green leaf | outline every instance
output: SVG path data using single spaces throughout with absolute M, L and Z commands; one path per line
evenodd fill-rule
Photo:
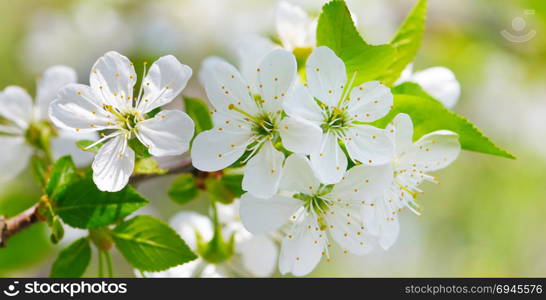
M 189 98 L 185 97 L 184 101 L 186 112 L 192 119 L 195 124 L 195 135 L 203 131 L 213 129 L 213 122 L 210 114 L 208 105 L 202 100 L 195 98 Z
M 354 84 L 358 85 L 364 82 L 380 78 L 392 63 L 395 56 L 395 49 L 390 45 L 370 45 L 361 37 L 353 23 L 352 17 L 344 1 L 331 1 L 323 6 L 322 12 L 318 20 L 317 33 L 317 46 L 327 46 L 333 50 L 345 63 L 347 70 L 348 78 L 352 78 L 353 74 L 356 72 Z
M 76 173 L 76 168 L 71 157 L 69 156 L 64 156 L 57 160 L 53 166 L 49 178 L 49 180 L 46 186 L 46 193 L 50 198 L 54 198 L 58 194 L 62 192 L 72 181 L 79 179 Z
M 155 272 L 160 271 L 188 262 L 197 258 L 194 254 L 176 232 L 168 226 L 159 220 L 149 216 L 138 216 L 120 224 L 112 231 L 112 236 L 117 248 L 131 265 L 139 270 Z
M 91 249 L 89 242 L 85 237 L 77 240 L 61 251 L 58 257 L 54 263 L 51 270 L 50 277 L 59 278 L 75 278 L 80 277 L 83 275 L 89 264 L 91 259 Z
M 103 145 L 103 143 L 99 143 L 96 145 L 90 148 L 87 148 L 90 146 L 95 143 L 95 141 L 89 140 L 80 140 L 76 142 L 76 144 L 81 150 L 89 152 L 97 153 Z
M 210 177 L 205 179 L 205 184 L 207 193 L 212 202 L 219 202 L 225 204 L 229 204 L 233 202 L 235 198 L 235 193 L 229 188 L 225 182 L 220 179 Z
M 134 170 L 134 174 L 142 174 L 146 175 L 153 174 L 164 174 L 168 171 L 167 170 L 160 168 L 158 162 L 154 159 L 151 157 L 147 158 L 143 158 L 136 161 Z
M 391 44 L 396 50 L 395 60 L 391 65 L 386 74 L 381 79 L 385 84 L 390 85 L 395 82 L 406 67 L 409 64 L 413 61 L 420 47 L 425 29 L 427 6 L 427 0 L 419 0 L 416 4 L 403 23 L 391 43 Z
M 42 187 L 45 187 L 47 181 L 46 176 L 47 178 L 47 171 L 48 165 L 44 158 L 40 157 L 36 155 L 33 155 L 31 162 L 32 173 L 34 178 L 38 184 Z
M 195 180 L 192 174 L 184 174 L 176 178 L 168 192 L 170 199 L 179 204 L 184 204 L 189 202 L 194 199 L 198 196 L 198 189 L 196 185 Z
M 128 145 L 133 149 L 137 158 L 147 158 L 151 157 L 151 155 L 148 151 L 148 148 L 141 143 L 137 138 L 133 138 L 128 141 Z
M 407 93 L 411 92 L 413 94 L 395 94 L 394 101 L 394 107 L 388 115 L 375 123 L 376 126 L 385 127 L 398 113 L 405 113 L 411 116 L 414 126 L 414 140 L 428 133 L 439 130 L 449 130 L 458 133 L 462 148 L 466 150 L 490 154 L 512 159 L 516 159 L 512 154 L 496 145 L 487 137 L 473 124 L 465 118 L 445 108 L 440 102 L 429 96 L 418 85 L 411 83 L 405 83 L 403 87 L 398 87 L 393 91 L 398 92 L 403 91 Z
M 130 186 L 126 186 L 123 190 L 114 193 L 104 192 L 97 189 L 89 173 L 86 176 L 70 184 L 64 192 L 56 197 L 54 202 L 55 210 L 65 223 L 73 227 L 82 228 L 94 228 L 106 226 L 126 217 L 138 209 L 146 205 L 148 201 L 136 192 L 134 188 Z
M 151 111 L 147 113 L 147 117 L 149 118 L 153 118 L 154 117 L 159 113 L 161 112 L 161 107 L 158 107 L 156 108 Z
M 433 97 L 424 90 L 419 84 L 412 82 L 405 82 L 393 88 L 392 89 L 392 93 L 395 94 L 412 95 L 430 99 L 435 101 L 441 104 L 441 102 Z
M 244 192 L 242 188 L 242 183 L 243 175 L 241 174 L 225 174 L 222 176 L 222 180 L 227 188 L 231 191 L 236 198 L 237 198 L 241 197 Z

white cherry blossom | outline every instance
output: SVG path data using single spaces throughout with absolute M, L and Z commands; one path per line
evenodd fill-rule
M 217 204 L 219 220 L 223 228 L 222 233 L 224 237 L 229 237 L 234 233 L 235 243 L 234 256 L 223 262 L 218 264 L 209 263 L 202 257 L 188 263 L 159 272 L 145 273 L 145 277 L 228 277 L 232 276 L 253 277 L 264 277 L 272 275 L 276 265 L 278 252 L 277 247 L 271 238 L 264 234 L 254 235 L 245 230 L 238 215 L 238 201 L 230 205 Z M 180 212 L 171 219 L 170 224 L 182 237 L 193 251 L 197 251 L 198 238 L 206 243 L 212 239 L 214 230 L 212 221 L 208 217 L 192 212 Z
M 257 198 L 248 192 L 241 197 L 240 215 L 246 228 L 254 234 L 260 234 L 284 227 L 287 235 L 283 238 L 279 262 L 279 267 L 282 274 L 291 273 L 298 276 L 306 275 L 314 269 L 324 255 L 329 258 L 328 250 L 335 241 L 345 252 L 360 255 L 368 253 L 373 247 L 374 240 L 368 233 L 361 216 L 361 208 L 364 203 L 383 193 L 390 183 L 392 175 L 388 166 L 370 166 L 362 165 L 356 166 L 347 171 L 341 181 L 335 185 L 324 185 L 315 177 L 308 159 L 301 154 L 292 154 L 286 160 L 279 193 L 268 199 Z
M 348 163 L 347 158 L 340 144 L 344 145 L 351 160 L 357 162 L 368 165 L 379 165 L 387 163 L 392 156 L 393 146 L 385 131 L 365 123 L 372 122 L 379 119 L 388 113 L 393 103 L 393 96 L 389 88 L 376 81 L 372 81 L 353 87 L 351 82 L 347 82 L 346 68 L 342 60 L 329 48 L 323 46 L 315 49 L 309 57 L 306 64 L 306 76 L 308 83 L 304 86 L 298 86 L 292 96 L 285 101 L 284 106 L 286 112 L 290 117 L 305 119 L 321 127 L 323 132 L 320 146 L 311 153 L 311 163 L 315 172 L 322 183 L 331 184 L 338 182 L 346 171 Z
M 94 182 L 100 190 L 112 192 L 121 190 L 127 183 L 134 169 L 135 153 L 129 146 L 129 140 L 135 138 L 146 147 L 151 155 L 156 156 L 178 155 L 187 151 L 194 132 L 194 123 L 186 113 L 176 110 L 163 110 L 152 118 L 146 116 L 149 112 L 170 102 L 183 90 L 193 71 L 188 66 L 181 64 L 173 55 L 163 56 L 153 63 L 142 79 L 142 85 L 137 95 L 133 95 L 133 89 L 137 79 L 133 65 L 125 56 L 112 51 L 99 58 L 93 67 L 90 76 L 90 86 L 78 84 L 70 84 L 61 89 L 55 101 L 51 104 L 49 114 L 51 119 L 57 126 L 76 133 L 101 132 L 101 138 L 89 148 L 100 143 L 104 143 L 96 155 L 92 165 Z
M 419 215 L 418 206 L 414 199 L 423 191 L 418 187 L 425 181 L 437 183 L 436 179 L 427 173 L 445 168 L 456 159 L 460 152 L 460 144 L 456 133 L 445 130 L 436 131 L 423 136 L 413 144 L 413 125 L 409 116 L 405 114 L 399 114 L 387 127 L 388 132 L 395 145 L 395 154 L 389 166 L 392 176 L 392 181 L 389 187 L 382 196 L 375 198 L 363 207 L 363 218 L 366 226 L 372 234 L 378 236 L 381 247 L 385 249 L 390 248 L 397 239 L 399 231 L 398 214 L 402 209 L 408 208 Z
M 230 166 L 244 156 L 242 163 L 246 163 L 242 185 L 243 189 L 261 197 L 269 197 L 276 192 L 281 175 L 284 154 L 278 149 L 280 142 L 289 151 L 309 154 L 317 147 L 321 134 L 321 129 L 315 124 L 299 117 L 284 117 L 282 104 L 291 94 L 296 76 L 296 61 L 291 53 L 282 49 L 275 49 L 267 54 L 252 70 L 253 76 L 247 73 L 245 77 L 234 67 L 220 58 L 208 58 L 203 64 L 201 79 L 208 97 L 214 108 L 213 117 L 215 128 L 201 133 L 195 138 L 192 148 L 193 165 L 198 169 L 205 171 L 217 171 Z
M 4 180 L 9 180 L 25 169 L 34 150 L 28 140 L 28 134 L 32 127 L 39 126 L 40 123 L 49 122 L 48 107 L 61 87 L 67 84 L 77 82 L 75 70 L 65 66 L 54 66 L 47 69 L 38 81 L 36 99 L 35 103 L 26 90 L 17 86 L 8 86 L 0 94 L 0 169 L 5 170 L 0 176 Z M 68 154 L 72 156 L 77 165 L 82 166 L 90 162 L 90 155 L 80 150 L 75 144 L 77 140 L 72 132 L 57 130 L 57 136 L 51 138 L 51 146 L 54 160 Z M 84 138 L 96 138 L 96 134 L 88 134 Z
M 277 7 L 275 24 L 277 33 L 282 44 L 285 49 L 292 51 L 297 48 L 313 48 L 316 43 L 316 35 L 317 19 L 310 16 L 300 7 L 285 1 L 279 1 Z
M 419 84 L 425 91 L 438 100 L 443 103 L 446 108 L 453 108 L 457 103 L 461 93 L 461 87 L 454 74 L 451 70 L 444 67 L 433 67 L 422 70 L 421 71 L 413 72 L 413 64 L 409 64 L 402 73 L 396 84 L 400 84 L 406 82 L 413 82 Z

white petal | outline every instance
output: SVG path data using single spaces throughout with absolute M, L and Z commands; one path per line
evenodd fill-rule
M 94 132 L 83 133 L 79 133 L 75 131 L 71 130 L 58 130 L 58 137 L 51 138 L 51 145 L 53 154 L 55 159 L 58 159 L 63 156 L 67 155 L 71 156 L 76 166 L 81 167 L 88 166 L 93 161 L 94 155 L 93 153 L 84 151 L 76 145 L 76 142 L 80 140 L 98 140 L 98 134 Z
M 327 184 L 332 184 L 337 182 L 341 179 L 347 168 L 347 159 L 344 152 L 339 145 L 337 137 L 330 133 L 329 133 L 322 136 L 321 146 L 318 150 L 311 154 L 311 164 L 317 176 L 322 183 Z
M 363 84 L 352 89 L 349 102 L 347 104 L 350 117 L 362 122 L 372 122 L 379 119 L 387 114 L 390 110 L 393 104 L 393 95 L 388 87 L 384 86 L 378 81 L 371 81 Z
M 394 244 L 398 237 L 399 233 L 399 222 L 397 217 L 393 217 L 383 221 L 380 226 L 381 227 L 379 243 L 383 249 L 387 250 Z
M 134 151 L 130 148 L 124 135 L 120 135 L 112 139 L 102 146 L 96 156 L 92 165 L 93 173 L 93 179 L 99 190 L 110 192 L 117 192 L 124 188 L 127 184 L 134 168 Z
M 283 103 L 284 109 L 289 116 L 299 117 L 310 121 L 317 124 L 321 124 L 324 118 L 322 114 L 322 110 L 309 92 L 308 88 L 307 88 L 302 85 L 298 85 L 294 90 L 287 98 Z
M 195 138 L 192 145 L 191 154 L 193 166 L 199 170 L 211 172 L 220 170 L 229 166 L 239 159 L 245 152 L 251 136 L 250 129 L 243 127 L 240 131 L 224 130 L 224 127 L 216 127 L 214 129 L 202 132 Z
M 399 226 L 398 217 L 392 214 L 391 211 L 386 209 L 383 197 L 379 197 L 374 201 L 373 205 L 367 205 L 362 207 L 362 213 L 365 229 L 378 238 L 380 246 L 386 250 L 392 246 L 397 239 L 399 232 Z
M 383 165 L 375 166 L 358 165 L 348 170 L 341 181 L 335 185 L 331 193 L 328 197 L 332 198 L 336 200 L 340 199 L 346 201 L 358 202 L 360 205 L 363 201 L 371 203 L 376 197 L 383 196 L 385 190 L 389 188 L 392 182 L 393 176 L 393 170 L 391 166 L 387 164 Z
M 15 177 L 26 168 L 33 152 L 33 148 L 26 144 L 24 137 L 0 136 L 0 171 L 0 182 L 7 181 Z
M 296 117 L 286 117 L 280 122 L 279 132 L 282 139 L 283 146 L 288 150 L 296 153 L 309 154 L 320 146 L 322 135 L 322 129 L 317 125 L 304 119 Z
M 242 242 L 237 245 L 238 251 L 241 255 L 243 266 L 253 275 L 259 277 L 264 277 L 269 276 L 274 272 L 277 260 L 278 251 L 276 245 L 265 235 L 257 235 Z
M 408 114 L 400 113 L 389 124 L 386 129 L 387 133 L 390 137 L 394 144 L 396 157 L 400 157 L 412 146 L 413 138 L 413 124 L 411 119 Z
M 142 113 L 146 113 L 156 108 L 164 105 L 170 102 L 185 88 L 188 81 L 192 75 L 192 69 L 188 66 L 181 63 L 172 55 L 167 55 L 160 58 L 153 63 L 143 81 L 142 86 L 144 91 L 141 102 L 139 104 L 137 109 Z
M 301 201 L 290 197 L 280 196 L 276 196 L 266 199 L 257 197 L 249 193 L 242 194 L 240 205 L 240 214 L 241 220 L 247 230 L 254 234 L 260 234 L 273 231 L 289 221 L 291 215 L 293 215 L 302 205 Z
M 309 160 L 305 156 L 297 154 L 292 154 L 286 159 L 280 185 L 280 189 L 292 192 L 299 192 L 309 194 L 317 192 L 320 184 L 319 180 L 316 178 L 312 169 Z
M 204 241 L 210 241 L 213 237 L 213 225 L 211 221 L 208 217 L 202 215 L 194 212 L 183 212 L 179 212 L 170 219 L 169 224 L 184 240 L 190 248 L 190 249 L 195 250 L 197 249 L 197 239 L 196 234 L 199 234 Z
M 387 134 L 385 130 L 368 125 L 362 125 L 354 124 L 354 126 L 349 129 L 344 140 L 349 155 L 353 160 L 357 160 L 366 165 L 377 165 L 384 164 L 392 160 L 394 153 L 394 146 L 392 141 Z
M 362 255 L 368 253 L 372 250 L 373 246 L 372 242 L 364 227 L 363 227 L 361 211 L 355 206 L 349 206 L 347 207 L 338 202 L 334 202 L 336 203 L 325 216 L 325 217 L 329 232 L 338 245 L 343 249 L 357 255 Z
M 293 54 L 283 49 L 277 49 L 270 52 L 263 60 L 257 70 L 257 81 L 256 85 L 263 102 L 262 103 L 264 110 L 268 112 L 274 112 L 282 110 L 282 102 L 290 92 L 296 79 L 297 65 L 296 60 Z
M 0 94 L 0 116 L 12 122 L 22 129 L 26 129 L 33 118 L 33 106 L 32 99 L 28 93 L 23 89 L 17 86 L 8 86 Z
M 314 230 L 318 225 L 309 215 L 303 222 L 297 225 L 290 231 L 288 235 L 283 238 L 279 260 L 279 267 L 281 274 L 291 273 L 297 276 L 302 276 L 306 275 L 312 271 L 320 261 L 326 245 L 324 234 L 321 238 L 322 231 L 318 231 Z M 314 229 L 308 229 L 309 226 Z
M 306 64 L 306 74 L 310 92 L 315 97 L 324 103 L 331 106 L 336 106 L 342 95 L 347 81 L 347 77 L 345 65 L 341 59 L 329 48 L 324 46 L 322 46 L 315 49 L 308 58 Z
M 25 129 L 21 128 L 14 124 L 10 123 L 6 124 L 8 125 L 0 125 L 0 136 L 1 134 L 16 135 L 24 135 L 25 131 Z
M 61 88 L 68 84 L 77 82 L 77 75 L 74 69 L 66 66 L 59 66 L 61 65 L 48 68 L 44 73 L 38 83 L 36 100 L 39 110 L 41 120 L 47 120 L 48 116 L 49 106 L 56 97 Z
M 460 85 L 452 71 L 444 67 L 432 67 L 415 73 L 413 76 L 413 80 L 423 87 L 425 91 L 443 103 L 447 108 L 453 108 L 458 101 L 461 91 Z
M 253 83 L 257 82 L 257 74 L 256 70 L 266 55 L 273 50 L 279 48 L 279 46 L 275 44 L 269 39 L 257 35 L 253 35 L 241 39 L 237 43 L 237 51 L 239 62 L 239 68 L 243 77 L 247 79 L 247 81 Z M 258 93 L 258 90 L 253 90 L 253 93 Z
M 276 29 L 280 39 L 284 47 L 289 50 L 299 47 L 311 47 L 315 45 L 315 33 L 316 23 L 314 19 L 310 17 L 304 10 L 297 6 L 291 4 L 285 1 L 280 1 L 278 4 L 276 14 Z
M 245 168 L 242 184 L 243 190 L 247 191 L 258 197 L 267 198 L 272 196 L 277 192 L 282 172 L 282 166 L 284 159 L 284 154 L 274 148 L 273 144 L 269 141 L 266 141 L 256 155 L 249 160 Z
M 454 161 L 459 155 L 461 148 L 458 135 L 453 132 L 445 130 L 433 132 L 420 138 L 413 146 L 413 150 L 408 153 L 403 159 L 404 163 L 410 165 L 415 164 L 417 169 L 427 171 L 435 171 L 446 167 Z
M 59 127 L 68 130 L 81 132 L 85 132 L 116 128 L 115 121 L 97 102 L 98 102 L 88 86 L 76 84 L 70 84 L 60 90 L 57 99 L 50 106 L 50 110 L 49 115 L 54 124 Z
M 204 87 L 208 97 L 213 106 L 218 110 L 232 114 L 237 114 L 229 108 L 232 105 L 252 115 L 258 114 L 258 108 L 250 93 L 251 87 L 240 74 L 238 70 L 230 64 L 219 58 L 213 57 L 207 59 L 203 62 L 200 74 L 200 80 Z
M 128 58 L 114 51 L 110 51 L 96 61 L 91 71 L 90 78 L 91 91 L 95 94 L 96 98 L 101 100 L 104 104 L 108 104 L 120 109 L 130 106 L 133 95 L 133 90 L 136 80 L 136 74 L 133 66 Z
M 184 112 L 177 110 L 167 110 L 159 112 L 155 117 L 138 123 L 137 128 L 138 133 L 137 136 L 142 143 L 147 146 L 150 153 L 155 156 L 161 156 L 178 155 L 187 151 L 194 133 L 194 123 L 190 117 Z
M 239 206 L 240 204 L 238 199 L 234 199 L 233 203 L 227 204 L 217 203 L 217 208 L 218 218 L 221 223 L 226 223 L 224 224 L 237 222 L 240 220 L 239 217 Z
M 223 273 L 223 268 L 219 265 L 211 264 L 207 264 L 200 273 L 200 278 L 222 278 L 227 276 Z

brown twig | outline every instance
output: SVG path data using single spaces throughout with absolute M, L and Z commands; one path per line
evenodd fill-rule
M 130 179 L 130 184 L 137 184 L 143 181 L 158 177 L 175 174 L 200 172 L 193 167 L 191 163 L 191 159 L 188 158 L 183 160 L 175 166 L 169 169 L 166 173 L 160 174 L 145 174 L 133 175 Z
M 13 217 L 14 218 L 6 219 L 0 216 L 0 247 L 5 247 L 7 239 L 12 236 L 36 223 L 44 219 L 39 216 L 37 203 L 23 212 Z
M 46 220 L 40 216 L 38 211 L 39 203 L 36 204 L 19 214 L 8 219 L 3 216 L 0 216 L 0 248 L 7 246 L 7 239 L 12 236 L 37 223 Z M 191 172 L 196 174 L 201 172 L 192 167 L 190 158 L 183 160 L 177 165 L 169 169 L 165 174 L 134 175 L 130 179 L 130 184 L 136 184 L 149 179 L 164 176 Z

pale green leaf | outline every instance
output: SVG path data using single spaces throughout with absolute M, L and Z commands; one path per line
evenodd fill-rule
M 85 237 L 77 240 L 61 251 L 58 257 L 54 263 L 51 270 L 50 276 L 56 278 L 73 278 L 80 277 L 83 275 L 89 264 L 91 259 L 91 249 L 89 242 Z
M 191 118 L 194 122 L 195 126 L 195 135 L 203 131 L 213 129 L 213 122 L 210 114 L 208 105 L 202 100 L 195 98 L 189 98 L 185 97 L 184 100 L 185 108 L 186 112 Z
M 117 248 L 131 265 L 139 270 L 155 272 L 160 271 L 188 262 L 197 258 L 194 254 L 176 232 L 168 226 L 159 220 L 149 216 L 138 216 L 120 224 L 112 231 L 112 236 Z
M 446 108 L 437 100 L 428 95 L 417 85 L 413 83 L 405 83 L 399 87 L 395 88 L 394 107 L 388 115 L 374 124 L 380 127 L 384 127 L 399 113 L 405 113 L 410 116 L 414 124 L 414 140 L 428 133 L 439 130 L 449 130 L 458 133 L 462 148 L 466 150 L 490 154 L 512 159 L 515 159 L 514 155 L 496 145 L 478 129 L 475 125 L 465 118 L 453 112 Z
M 196 185 L 195 180 L 192 174 L 184 174 L 176 178 L 168 192 L 170 199 L 180 204 L 184 204 L 189 202 L 194 199 L 198 196 L 198 189 Z
M 76 142 L 77 147 L 84 151 L 90 152 L 97 153 L 103 145 L 103 143 L 99 143 L 96 145 L 92 147 L 88 147 L 95 143 L 95 141 L 89 140 L 80 140 Z
M 79 178 L 76 173 L 76 168 L 70 156 L 64 156 L 57 160 L 53 166 L 49 176 L 48 184 L 47 182 L 46 187 L 46 192 L 48 196 L 54 198 L 56 194 L 60 193 L 73 181 Z
M 322 12 L 318 20 L 317 33 L 317 45 L 330 47 L 345 63 L 349 79 L 356 73 L 354 84 L 357 85 L 364 82 L 377 79 L 386 72 L 387 68 L 391 65 L 395 56 L 395 49 L 390 45 L 370 45 L 359 34 L 354 24 L 350 13 L 344 1 L 331 1 L 323 6 Z
M 93 228 L 102 227 L 113 223 L 127 216 L 148 203 L 148 201 L 136 192 L 134 188 L 130 186 L 126 186 L 123 190 L 113 193 L 99 191 L 91 178 L 91 174 L 87 174 L 85 177 L 75 181 L 66 188 L 65 191 L 56 197 L 54 202 L 55 210 L 65 223 L 73 227 L 82 228 Z
M 153 174 L 164 174 L 168 171 L 167 170 L 160 168 L 158 162 L 154 159 L 151 157 L 147 157 L 149 158 L 143 158 L 136 161 L 134 170 L 134 174 L 148 175 Z
M 404 21 L 391 43 L 391 44 L 396 50 L 395 59 L 386 73 L 380 78 L 385 84 L 390 85 L 395 82 L 406 67 L 409 64 L 413 61 L 420 47 L 425 29 L 427 6 L 427 0 L 419 0 Z

